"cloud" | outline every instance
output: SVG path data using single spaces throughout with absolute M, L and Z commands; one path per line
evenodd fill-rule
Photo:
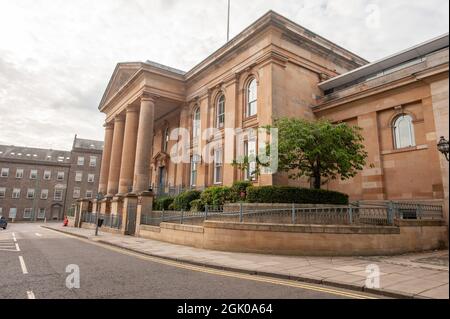
M 0 0 L 0 143 L 66 149 L 70 148 L 75 134 L 85 138 L 103 139 L 103 115 L 98 112 L 97 107 L 116 63 L 122 61 L 144 61 L 148 59 L 187 71 L 225 43 L 226 39 L 226 18 L 227 0 L 169 0 Z M 448 0 L 399 0 L 393 1 L 371 0 L 256 0 L 240 1 L 232 0 L 231 36 L 235 35 L 270 9 L 279 13 L 340 45 L 370 60 L 378 59 L 441 34 L 448 32 Z M 367 8 L 377 8 L 379 25 L 366 23 L 371 11 Z

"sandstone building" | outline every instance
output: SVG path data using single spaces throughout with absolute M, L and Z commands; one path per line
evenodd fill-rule
M 73 202 L 80 198 L 94 198 L 97 193 L 103 143 L 99 141 L 86 140 L 75 137 L 72 151 L 67 151 L 0 145 L 0 215 L 15 221 L 58 220 L 62 219 L 67 210 Z
M 121 214 L 126 195 L 134 196 L 151 188 L 158 193 L 176 192 L 188 188 L 202 188 L 214 185 L 231 185 L 235 180 L 250 179 L 257 185 L 296 184 L 281 173 L 250 176 L 223 160 L 224 155 L 233 156 L 257 152 L 255 136 L 248 136 L 240 143 L 233 140 L 211 151 L 213 162 L 207 162 L 200 151 L 210 141 L 223 139 L 225 128 L 254 128 L 272 123 L 274 118 L 289 116 L 312 120 L 326 118 L 336 122 L 347 122 L 362 127 L 369 158 L 367 167 L 356 177 L 344 182 L 335 181 L 328 183 L 327 188 L 348 193 L 352 200 L 439 200 L 448 199 L 448 163 L 438 152 L 436 146 L 440 136 L 448 137 L 448 34 L 437 38 L 371 64 L 364 59 L 275 13 L 270 11 L 188 72 L 182 71 L 152 62 L 118 63 L 99 105 L 99 110 L 106 114 L 105 131 L 105 144 L 98 191 L 106 195 L 100 206 L 103 213 Z M 170 151 L 181 139 L 170 135 L 175 128 L 187 128 L 190 135 L 190 143 L 179 147 L 189 149 L 189 163 L 174 161 Z M 216 128 L 219 133 L 205 139 L 202 132 L 207 128 Z

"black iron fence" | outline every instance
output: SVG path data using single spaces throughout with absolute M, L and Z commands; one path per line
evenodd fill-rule
M 98 220 L 102 220 L 102 227 L 107 227 L 116 229 L 120 229 L 122 224 L 122 220 L 121 216 L 117 215 L 106 214 L 88 213 L 83 213 L 81 219 L 82 222 L 96 225 L 97 221 Z
M 255 209 L 243 204 L 227 207 L 226 211 L 222 206 L 206 206 L 203 211 L 155 211 L 141 216 L 140 224 L 158 226 L 162 222 L 186 224 L 200 224 L 204 221 L 209 220 L 240 222 L 289 224 L 345 225 L 359 225 L 390 226 L 394 225 L 394 219 L 443 220 L 443 211 L 442 206 L 425 204 L 388 202 L 390 203 L 353 203 L 347 206 L 309 207 L 298 207 L 293 204 L 291 208 L 268 208 L 270 209 L 259 208 Z

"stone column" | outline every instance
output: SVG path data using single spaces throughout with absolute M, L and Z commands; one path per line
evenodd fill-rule
M 113 196 L 117 194 L 118 190 L 120 172 L 121 166 L 121 162 L 123 143 L 124 132 L 125 120 L 122 115 L 117 115 L 114 121 L 114 130 L 110 164 L 109 173 L 107 191 L 107 196 Z
M 119 194 L 123 195 L 130 192 L 133 185 L 133 179 L 136 149 L 137 134 L 139 121 L 139 117 L 138 108 L 132 106 L 128 106 L 126 113 L 125 129 L 121 165 L 119 184 Z
M 138 193 L 147 190 L 149 186 L 149 171 L 152 154 L 154 122 L 155 106 L 155 101 L 153 97 L 144 94 L 141 98 L 141 104 L 139 118 L 138 134 L 137 136 L 136 155 L 134 169 L 133 192 Z
M 104 125 L 105 129 L 104 146 L 102 157 L 101 167 L 99 181 L 99 185 L 98 192 L 106 195 L 107 189 L 108 179 L 110 164 L 112 146 L 114 129 L 113 123 L 107 123 Z

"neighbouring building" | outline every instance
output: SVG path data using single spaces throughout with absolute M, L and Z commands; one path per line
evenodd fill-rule
M 435 148 L 440 136 L 448 137 L 448 34 L 372 63 L 327 40 L 274 12 L 270 11 L 188 72 L 184 72 L 153 62 L 118 63 L 99 105 L 99 110 L 106 114 L 105 131 L 105 145 L 98 191 L 106 195 L 99 208 L 104 213 L 122 214 L 124 199 L 149 189 L 162 193 L 189 188 L 202 188 L 214 185 L 231 185 L 235 180 L 250 179 L 257 185 L 309 185 L 307 181 L 293 182 L 284 173 L 266 174 L 256 177 L 240 171 L 223 159 L 225 155 L 251 154 L 257 152 L 257 137 L 250 134 L 240 142 L 232 139 L 217 148 L 212 147 L 209 154 L 214 160 L 209 162 L 201 151 L 210 141 L 223 140 L 225 128 L 254 128 L 269 124 L 277 117 L 295 117 L 309 119 L 327 118 L 335 122 L 345 122 L 362 126 L 365 145 L 369 155 L 367 167 L 356 177 L 344 182 L 334 181 L 325 186 L 331 189 L 348 193 L 352 200 L 448 200 L 448 163 Z M 177 162 L 170 151 L 175 146 L 189 151 L 189 161 Z M 175 128 L 186 128 L 190 136 L 189 144 L 181 143 L 181 135 L 171 133 Z M 218 132 L 205 138 L 203 131 L 208 128 L 215 128 Z
M 67 151 L 0 145 L 0 215 L 15 221 L 58 220 L 62 219 L 66 211 L 74 201 L 80 198 L 94 198 L 97 193 L 103 142 L 81 139 L 75 136 L 72 151 Z

